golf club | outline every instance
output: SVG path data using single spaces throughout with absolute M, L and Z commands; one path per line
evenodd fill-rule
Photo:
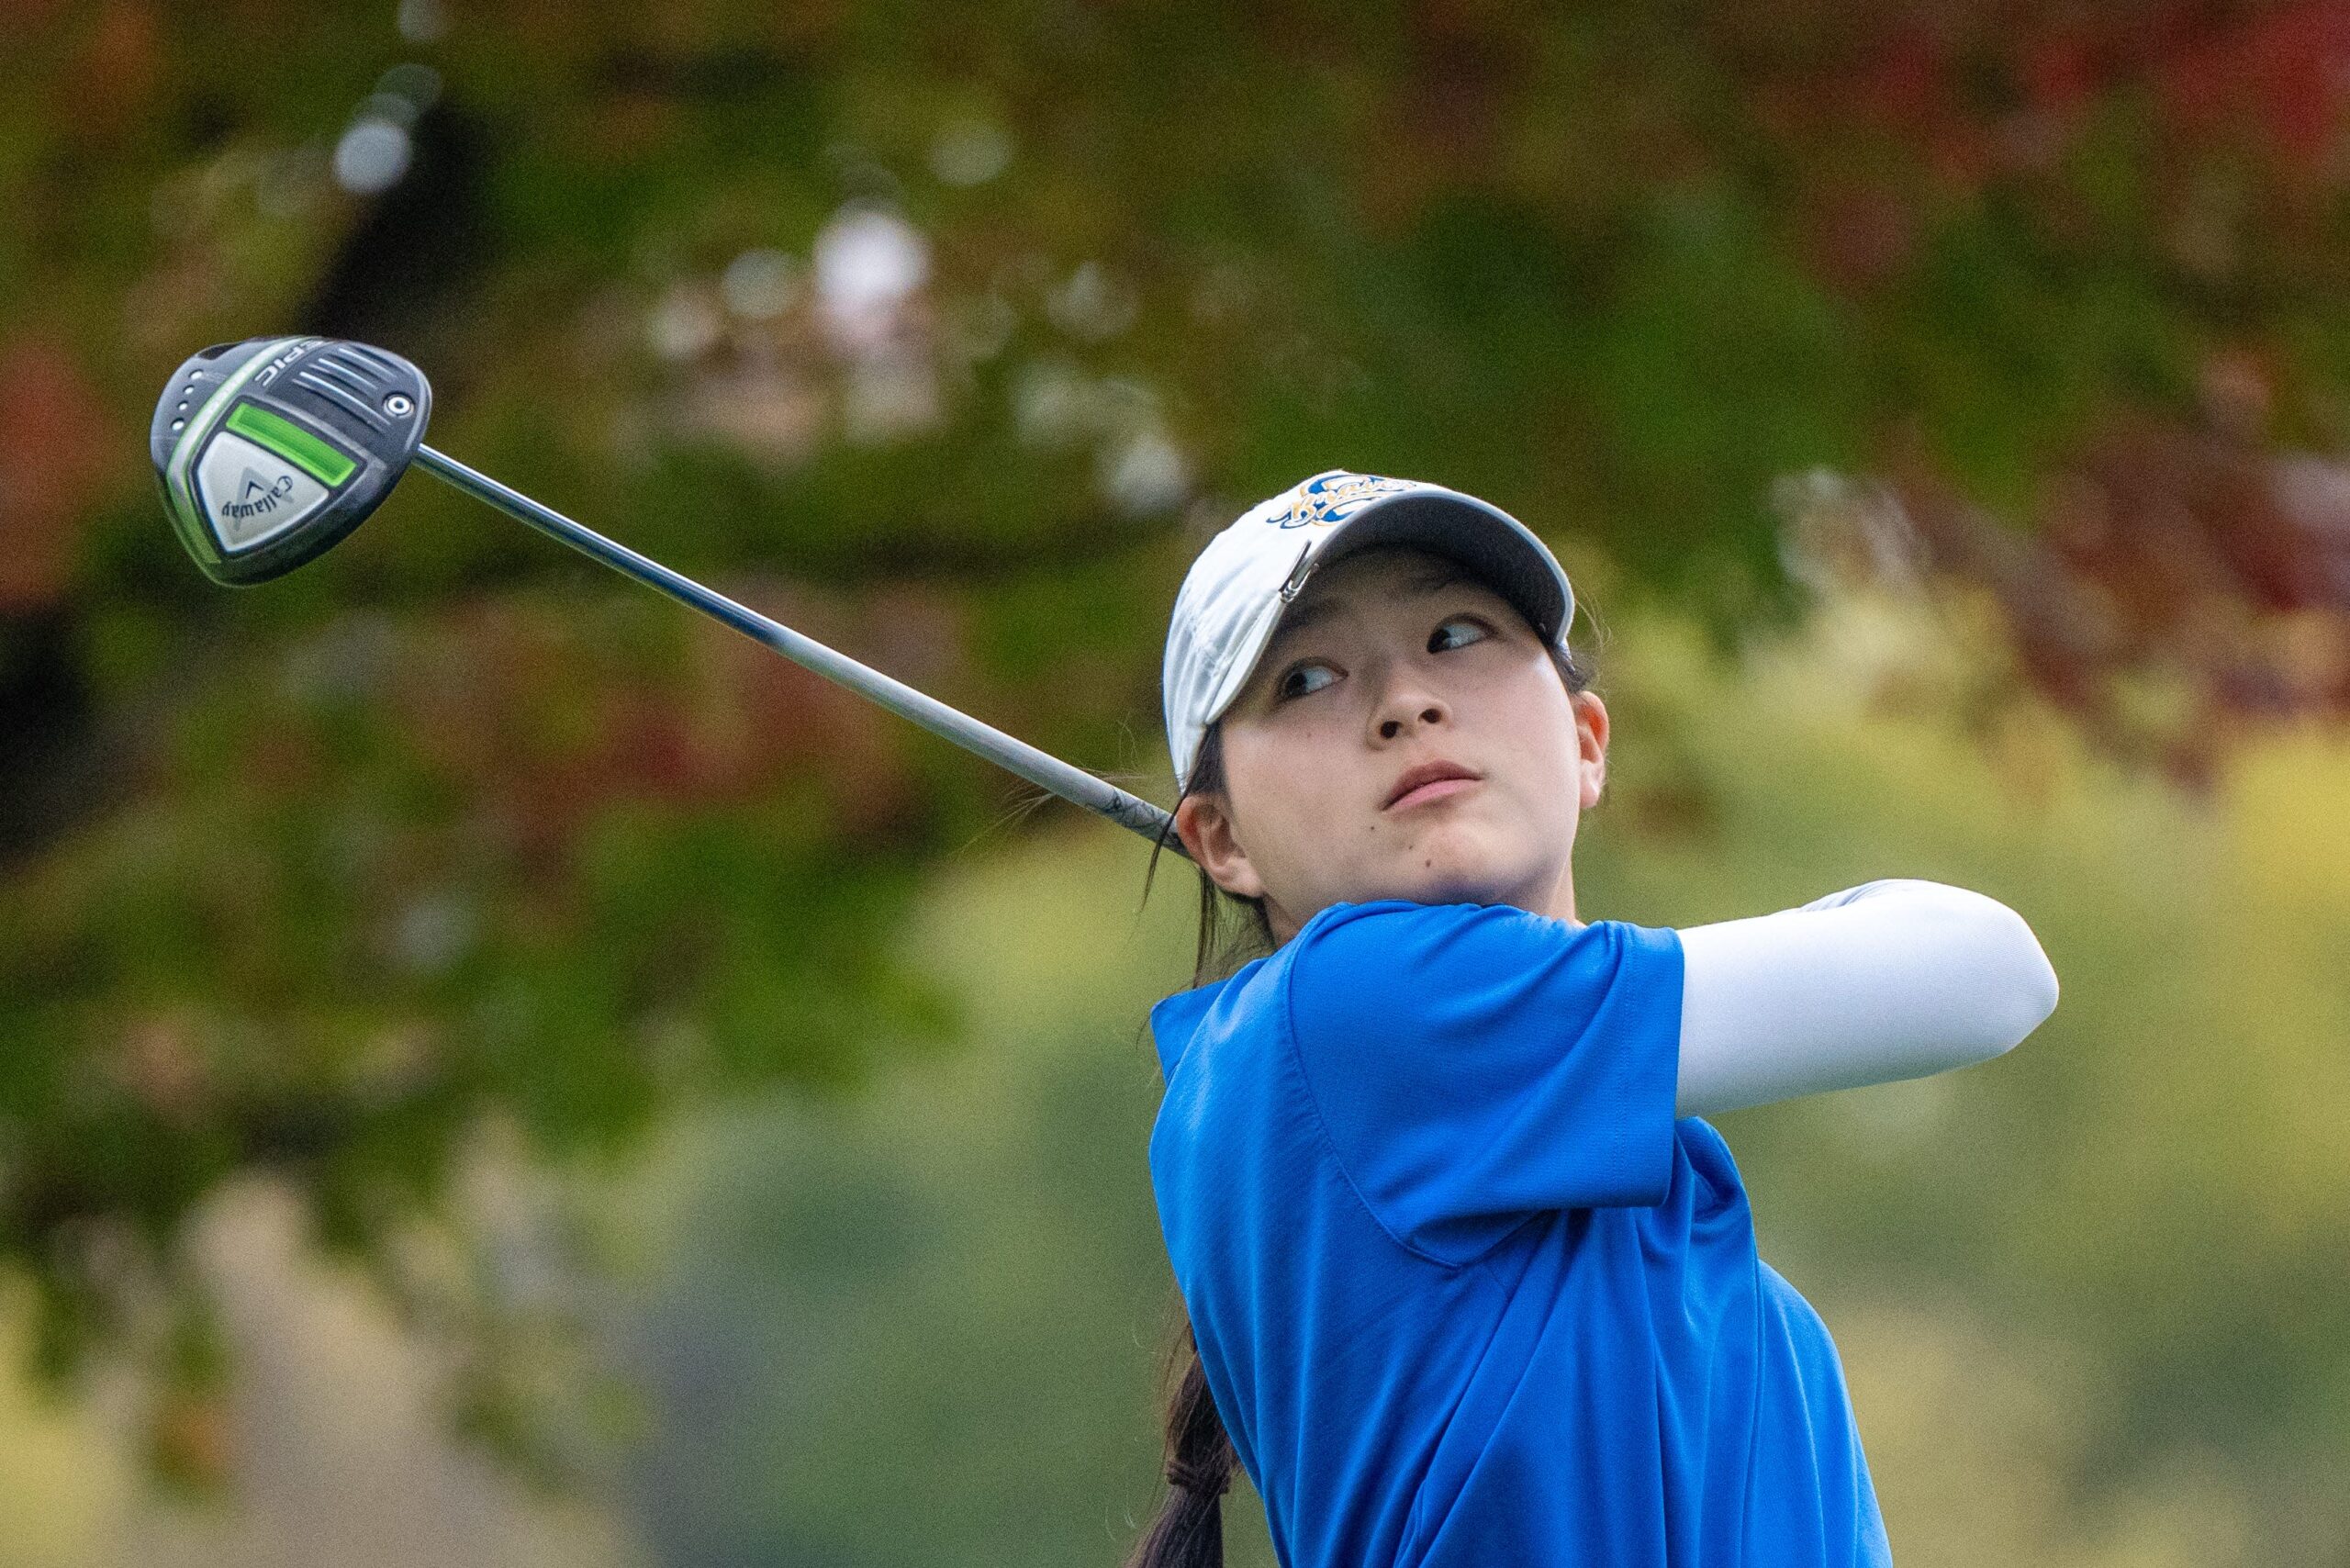
M 314 335 L 252 339 L 205 349 L 182 364 L 159 401 L 151 430 L 151 451 L 167 510 L 183 544 L 205 574 L 225 586 L 251 586 L 290 572 L 340 543 L 383 501 L 411 463 L 516 519 L 731 626 L 797 663 L 1060 796 L 1181 853 L 1165 811 L 755 612 L 557 513 L 421 442 L 431 407 L 430 385 L 415 364 L 378 348 Z

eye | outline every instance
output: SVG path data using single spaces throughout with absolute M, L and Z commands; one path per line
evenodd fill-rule
M 1480 620 L 1466 616 L 1455 616 L 1439 624 L 1429 639 L 1428 652 L 1439 652 L 1489 636 L 1489 630 Z M 1456 642 L 1447 642 L 1447 633 L 1455 628 L 1466 628 L 1473 634 L 1469 637 Z
M 1320 689 L 1336 678 L 1327 666 L 1313 663 L 1304 663 L 1286 670 L 1277 683 L 1274 695 L 1277 700 L 1285 700 Z M 1310 678 L 1317 674 L 1325 678 L 1318 681 Z

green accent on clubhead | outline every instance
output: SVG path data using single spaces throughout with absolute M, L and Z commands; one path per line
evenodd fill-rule
M 291 337 L 270 342 L 253 355 L 209 398 L 189 421 L 173 453 L 166 474 L 164 486 L 169 512 L 185 548 L 209 573 L 224 561 L 220 546 L 196 503 L 190 475 L 199 446 L 212 432 L 216 417 L 256 374 L 285 349 L 304 340 Z
M 225 426 L 298 466 L 330 489 L 339 487 L 359 465 L 335 447 L 272 411 L 249 403 L 240 403 L 229 414 Z

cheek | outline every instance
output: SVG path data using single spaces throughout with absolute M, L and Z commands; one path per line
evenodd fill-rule
M 1293 795 L 1345 765 L 1341 742 L 1348 733 L 1332 704 L 1316 704 L 1312 711 L 1281 712 L 1277 722 L 1259 722 L 1234 730 L 1226 738 L 1225 755 L 1227 776 L 1237 786 L 1246 780 L 1274 796 Z
M 1276 731 L 1228 737 L 1225 756 L 1227 783 L 1241 839 L 1261 868 L 1277 869 L 1317 863 L 1344 848 L 1332 831 L 1343 801 L 1367 788 L 1349 773 L 1349 759 L 1326 724 L 1292 722 Z
M 1249 842 L 1252 854 L 1260 853 L 1259 843 L 1286 834 L 1291 821 L 1299 812 L 1297 798 L 1315 776 L 1312 757 L 1291 733 L 1239 732 L 1226 737 L 1225 758 L 1227 787 L 1244 841 Z
M 1574 709 L 1547 665 L 1542 673 L 1550 687 L 1520 691 L 1505 716 L 1504 742 L 1524 763 L 1528 789 L 1546 796 L 1556 790 L 1572 796 L 1577 779 L 1580 742 Z

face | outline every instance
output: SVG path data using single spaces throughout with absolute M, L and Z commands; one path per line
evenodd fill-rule
M 1329 903 L 1390 898 L 1423 902 L 1505 903 L 1573 921 L 1571 857 L 1580 812 L 1596 803 L 1602 785 L 1608 717 L 1595 694 L 1569 694 L 1541 640 L 1505 599 L 1444 559 L 1414 550 L 1376 548 L 1315 569 L 1220 726 L 1226 788 L 1218 797 L 1193 792 L 1178 806 L 1177 826 L 1188 849 L 1221 887 L 1244 897 L 1263 897 L 1277 942 Z M 1415 770 L 1433 768 L 1467 776 L 1410 787 Z

